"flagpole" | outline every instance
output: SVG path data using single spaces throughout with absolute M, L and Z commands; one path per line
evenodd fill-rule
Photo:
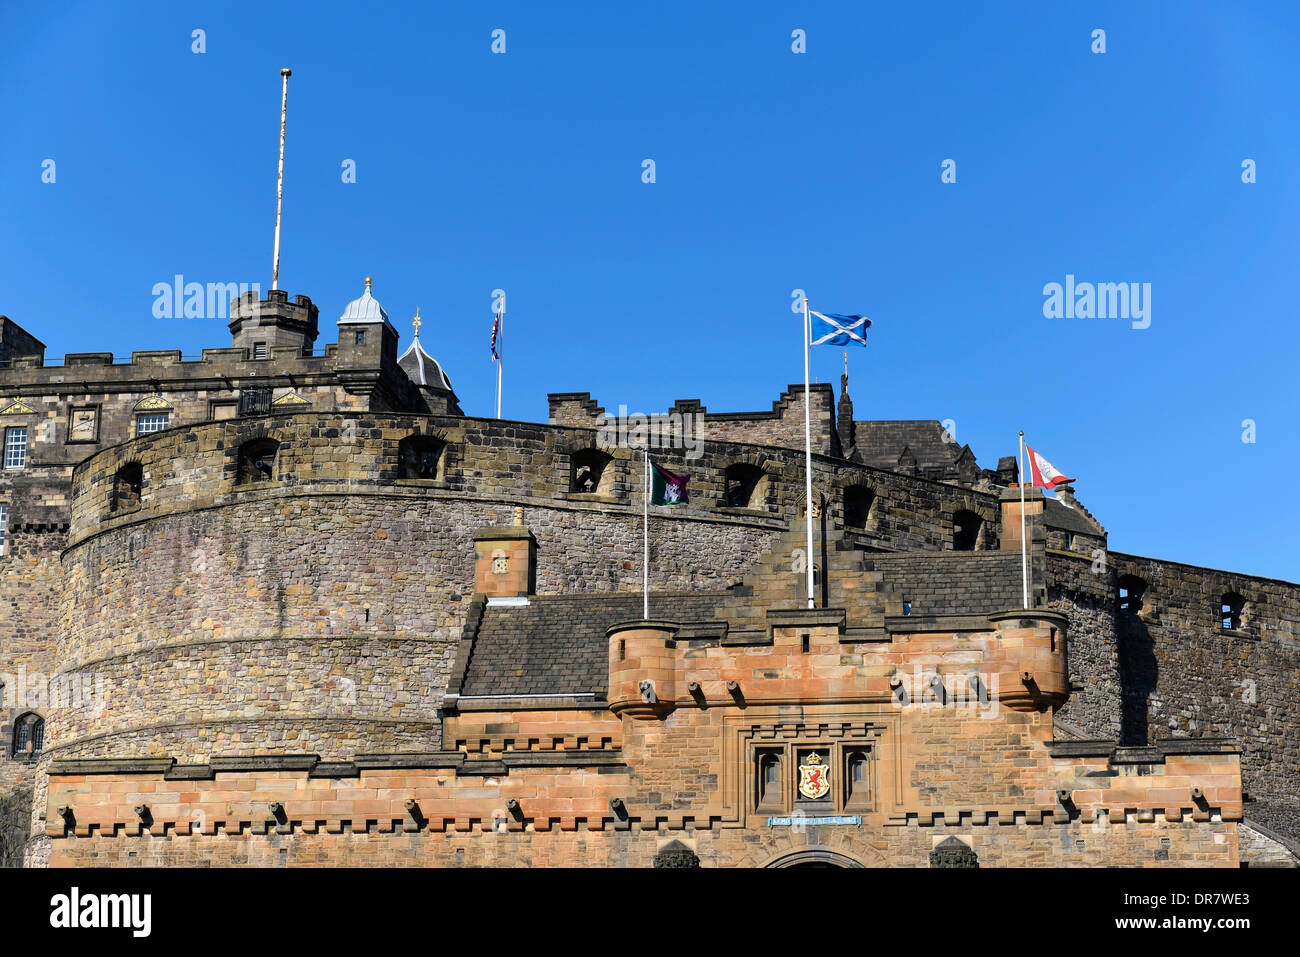
M 813 537 L 811 458 L 810 396 L 809 375 L 809 346 L 811 334 L 809 308 L 809 300 L 805 296 L 803 303 L 804 333 L 803 337 L 805 382 L 805 471 L 806 477 L 807 575 L 807 599 L 809 608 L 815 608 L 814 589 Z
M 273 247 L 273 271 L 271 289 L 278 290 L 278 283 L 280 260 L 281 230 L 284 170 L 285 141 L 287 118 L 287 93 L 288 81 L 292 71 L 288 68 L 282 68 L 280 72 L 282 77 L 282 103 L 279 145 L 279 157 L 278 162 L 276 216 Z
M 643 449 L 643 518 L 644 538 L 643 561 L 643 619 L 648 620 L 648 572 L 649 550 L 648 523 L 648 504 L 650 496 L 650 476 L 648 460 L 648 439 Z
M 1024 451 L 1025 447 L 1024 432 L 1020 430 L 1019 434 L 1020 502 L 1020 530 L 1022 557 L 1022 595 L 1024 608 L 1029 608 L 1029 573 L 1027 555 L 1027 546 L 1025 530 L 1025 518 Z
M 496 417 L 500 420 L 502 409 L 502 379 L 504 334 L 505 298 L 503 293 L 502 297 L 498 331 L 497 386 Z

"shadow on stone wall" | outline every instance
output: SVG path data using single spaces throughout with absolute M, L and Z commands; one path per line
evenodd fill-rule
M 1159 671 L 1153 641 L 1148 626 L 1137 614 L 1120 612 L 1117 619 L 1118 659 L 1121 694 L 1121 723 L 1120 744 L 1127 746 L 1146 746 L 1149 742 L 1149 700 L 1156 688 Z
M 33 793 L 30 787 L 0 796 L 0 867 L 22 867 L 24 847 L 30 830 Z

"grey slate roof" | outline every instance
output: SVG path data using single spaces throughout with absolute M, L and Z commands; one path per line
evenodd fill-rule
M 855 444 L 863 464 L 882 469 L 895 469 L 904 448 L 910 450 L 921 470 L 950 467 L 962 451 L 963 446 L 951 440 L 940 422 L 936 420 L 879 420 L 879 421 L 854 421 Z
M 1068 507 L 1050 498 L 1045 498 L 1045 521 L 1048 526 L 1063 529 L 1067 531 L 1098 536 L 1099 532 L 1078 509 Z
M 912 615 L 984 615 L 1022 606 L 1020 552 L 950 552 L 946 553 L 874 554 L 864 560 L 865 570 L 883 572 L 885 590 L 909 602 Z
M 435 387 L 453 391 L 450 381 L 439 362 L 424 350 L 417 333 L 411 343 L 399 358 L 398 365 L 416 385 Z
M 535 596 L 527 606 L 487 606 L 466 669 L 460 695 L 599 694 L 606 693 L 608 662 L 607 630 L 612 624 L 641 618 L 643 608 L 640 594 Z M 681 622 L 710 621 L 721 596 L 650 594 L 650 617 Z
M 1248 824 L 1262 825 L 1287 842 L 1288 849 L 1300 856 L 1300 799 L 1292 798 L 1277 798 L 1261 795 L 1243 805 L 1243 814 Z

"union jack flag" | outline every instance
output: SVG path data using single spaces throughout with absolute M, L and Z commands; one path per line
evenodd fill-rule
M 500 356 L 498 348 L 498 339 L 502 315 L 498 312 L 495 316 L 491 336 L 491 361 L 496 362 L 499 360 Z

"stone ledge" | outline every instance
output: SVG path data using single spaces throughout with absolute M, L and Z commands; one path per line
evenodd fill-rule
M 582 711 L 604 711 L 609 705 L 603 693 L 591 693 L 548 697 L 537 695 L 499 695 L 465 698 L 458 695 L 448 695 L 444 697 L 443 712 L 448 715 L 478 712 L 575 710 Z
M 495 541 L 506 540 L 527 540 L 534 539 L 532 532 L 527 526 L 491 526 L 478 529 L 473 534 L 474 542 L 489 540 Z
M 993 630 L 987 617 L 976 615 L 888 615 L 884 617 L 884 629 L 891 634 L 906 634 L 932 632 L 966 632 L 987 633 Z
M 766 615 L 769 632 L 774 628 L 797 627 L 834 627 L 841 632 L 845 628 L 846 612 L 844 608 L 831 608 L 815 607 L 806 608 L 768 609 Z

